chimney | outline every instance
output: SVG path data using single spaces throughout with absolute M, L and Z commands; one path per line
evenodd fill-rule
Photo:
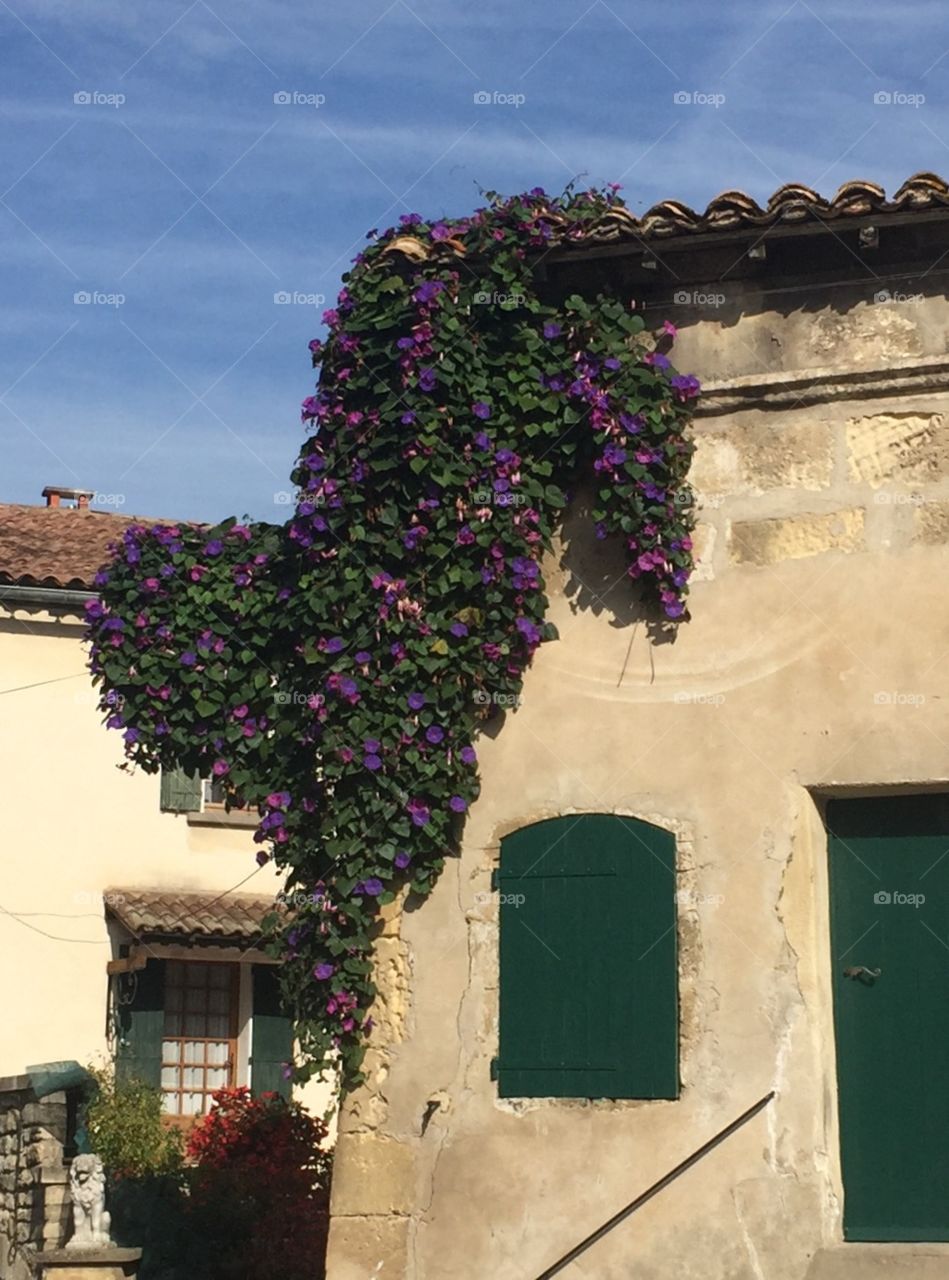
M 42 490 L 42 495 L 46 500 L 47 508 L 56 508 L 61 506 L 65 500 L 66 506 L 71 506 L 81 509 L 87 509 L 91 500 L 94 495 L 94 491 L 58 486 L 47 486 Z

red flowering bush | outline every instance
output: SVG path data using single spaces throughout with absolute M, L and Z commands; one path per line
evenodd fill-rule
M 216 1280 L 319 1280 L 323 1276 L 328 1220 L 328 1194 L 331 1156 L 324 1146 L 327 1135 L 325 1123 L 309 1115 L 301 1106 L 272 1093 L 255 1097 L 244 1087 L 219 1090 L 214 1095 L 215 1108 L 191 1131 L 186 1152 L 195 1164 L 190 1176 L 189 1215 L 192 1239 L 201 1243 L 200 1275 Z

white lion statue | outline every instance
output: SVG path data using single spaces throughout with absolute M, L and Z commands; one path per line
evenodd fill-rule
M 112 1247 L 112 1242 L 109 1234 L 111 1222 L 110 1216 L 105 1207 L 105 1176 L 100 1156 L 82 1153 L 72 1160 L 69 1173 L 70 1192 L 73 1209 L 74 1234 L 65 1247 L 70 1250 L 84 1250 Z

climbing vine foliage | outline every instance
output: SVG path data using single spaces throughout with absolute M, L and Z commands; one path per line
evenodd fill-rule
M 490 196 L 487 206 L 460 220 L 427 222 L 414 213 L 370 241 L 344 279 L 337 306 L 324 314 L 328 337 L 310 344 L 319 383 L 302 408 L 308 436 L 292 474 L 298 501 L 287 524 L 131 525 L 96 580 L 101 595 L 89 605 L 92 664 L 108 726 L 123 732 L 128 760 L 148 771 L 177 766 L 217 778 L 260 813 L 258 862 L 272 858 L 287 875 L 287 907 L 274 912 L 285 994 L 296 1016 L 300 1053 L 286 1071 L 299 1079 L 338 1063 L 345 1086 L 357 1083 L 374 993 L 371 950 L 383 907 L 402 893 L 427 896 L 458 842 L 466 811 L 479 793 L 476 741 L 481 723 L 514 701 L 535 649 L 550 638 L 542 564 L 572 489 L 589 484 L 597 537 L 622 540 L 635 589 L 663 627 L 682 617 L 692 559 L 688 421 L 698 382 L 674 371 L 666 354 L 676 331 L 646 332 L 641 317 L 618 297 L 557 294 L 537 268 L 559 246 L 581 245 L 592 224 L 620 207 L 614 190 L 548 196 L 536 190 L 508 199 Z

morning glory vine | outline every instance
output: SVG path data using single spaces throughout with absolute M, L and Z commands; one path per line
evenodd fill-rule
M 539 189 L 506 200 L 494 195 L 468 218 L 427 221 L 414 213 L 369 240 L 324 319 L 328 336 L 309 345 L 319 381 L 301 409 L 308 435 L 293 472 L 298 501 L 285 526 L 227 520 L 217 526 L 139 524 L 128 527 L 96 581 L 100 596 L 88 606 L 92 669 L 108 726 L 123 733 L 128 762 L 149 772 L 174 765 L 213 776 L 260 814 L 258 861 L 273 860 L 286 875 L 286 904 L 271 921 L 288 1005 L 295 1014 L 300 1052 L 286 1072 L 297 1080 L 338 1065 L 345 1088 L 358 1083 L 374 995 L 372 953 L 381 907 L 403 894 L 426 896 L 459 844 L 466 812 L 478 795 L 477 736 L 483 721 L 515 703 L 525 669 L 541 642 L 552 639 L 542 565 L 573 489 L 592 482 L 596 536 L 622 540 L 633 588 L 667 628 L 684 618 L 692 562 L 689 419 L 700 384 L 669 364 L 673 325 L 653 333 L 623 299 L 608 294 L 559 296 L 536 268 L 559 244 L 582 243 L 598 220 L 621 207 L 615 188 L 550 197 Z

